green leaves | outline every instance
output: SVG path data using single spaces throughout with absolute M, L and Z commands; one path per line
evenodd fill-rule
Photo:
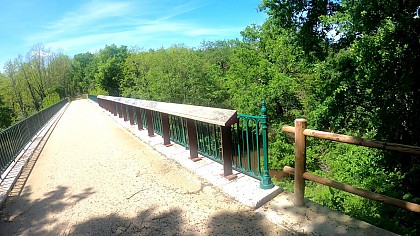
M 145 99 L 169 102 L 200 105 L 219 107 L 227 107 L 226 94 L 223 87 L 223 81 L 220 77 L 224 72 L 228 63 L 223 53 L 217 61 L 215 58 L 209 58 L 205 53 L 206 50 L 210 50 L 212 54 L 221 53 L 224 47 L 228 47 L 228 45 L 220 44 L 222 45 L 208 45 L 210 48 L 204 48 L 200 51 L 181 46 L 174 46 L 168 49 L 160 49 L 156 51 L 151 50 L 146 52 L 131 53 L 125 62 L 123 71 L 125 76 L 122 87 L 124 95 Z
M 113 44 L 109 46 L 107 45 L 104 49 L 100 50 L 98 54 L 96 54 L 97 60 L 97 70 L 95 74 L 95 78 L 99 86 L 113 96 L 120 96 L 121 94 L 120 87 L 123 80 L 124 79 L 123 68 L 122 66 L 126 59 L 128 55 L 127 46 L 122 46 L 118 47 Z

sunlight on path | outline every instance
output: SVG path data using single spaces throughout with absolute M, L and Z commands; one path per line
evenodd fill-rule
M 76 100 L 70 104 L 41 153 L 30 176 L 21 194 L 7 200 L 1 212 L 0 235 L 134 235 L 279 235 L 283 235 L 288 233 L 248 208 L 237 203 L 218 190 L 177 164 L 165 158 L 135 138 L 127 131 L 116 124 L 95 105 L 86 100 Z

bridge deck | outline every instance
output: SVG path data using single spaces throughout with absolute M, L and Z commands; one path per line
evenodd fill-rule
M 276 235 L 289 233 L 250 209 L 240 204 L 174 162 L 164 158 L 158 153 L 134 137 L 91 103 L 86 100 L 78 100 L 71 103 L 52 133 L 19 194 L 11 195 L 1 211 L 0 235 L 118 235 L 122 234 L 157 235 L 233 235 Z
M 290 193 L 284 192 L 256 211 L 237 202 L 220 190 L 225 188 L 215 188 L 213 180 L 207 181 L 201 178 L 174 161 L 163 156 L 140 140 L 120 125 L 96 105 L 86 100 L 78 100 L 71 103 L 49 137 L 43 149 L 37 151 L 29 163 L 0 211 L 0 235 L 286 235 L 298 233 L 321 235 L 392 235 L 391 233 L 310 202 L 299 208 L 293 206 Z M 251 192 L 247 195 L 256 195 Z

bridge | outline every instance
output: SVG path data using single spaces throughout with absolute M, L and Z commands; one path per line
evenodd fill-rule
M 229 169 L 223 159 L 202 150 L 202 143 L 198 140 L 194 149 L 194 140 L 175 141 L 165 139 L 166 128 L 154 126 L 147 114 L 122 112 L 123 106 L 110 109 L 104 101 L 98 103 L 82 98 L 55 109 L 50 115 L 53 119 L 45 118 L 47 124 L 33 137 L 16 158 L 9 162 L 1 177 L 0 199 L 3 203 L 1 208 L 0 235 L 289 235 L 302 234 L 329 235 L 341 234 L 360 235 L 392 235 L 392 233 L 310 202 L 301 207 L 294 206 L 292 194 L 264 182 L 264 178 L 256 178 L 255 173 L 264 175 L 266 170 L 263 165 L 254 170 L 250 162 L 243 163 L 241 158 L 234 159 Z M 209 126 L 205 126 L 216 135 L 224 136 L 223 129 L 220 134 Z M 223 150 L 223 139 L 218 149 Z M 2 154 L 7 153 L 3 145 Z M 140 125 L 148 126 L 139 129 Z M 155 109 L 160 104 L 154 104 Z M 201 128 L 195 127 L 196 132 Z

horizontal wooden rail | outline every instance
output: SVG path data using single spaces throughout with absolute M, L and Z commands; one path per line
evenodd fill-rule
M 420 156 L 420 147 L 406 145 L 379 141 L 361 138 L 340 134 L 308 129 L 303 130 L 303 135 L 307 136 L 339 142 L 351 144 L 368 147 L 386 150 L 396 151 Z M 282 127 L 282 131 L 290 133 L 295 133 L 295 127 L 287 126 Z
M 307 136 L 334 141 L 356 145 L 387 150 L 395 151 L 417 155 L 420 155 L 420 147 L 378 141 L 366 139 L 345 135 L 307 129 L 307 121 L 304 119 L 295 119 L 295 127 L 287 126 L 282 126 L 282 132 L 295 133 L 295 168 L 287 166 L 284 167 L 284 172 L 295 175 L 294 186 L 294 204 L 297 206 L 303 206 L 305 183 L 304 179 L 310 180 L 318 183 L 338 189 L 360 196 L 387 204 L 396 206 L 413 212 L 420 213 L 420 205 L 413 203 L 375 193 L 328 179 L 308 173 L 305 169 L 306 163 L 306 139 L 302 138 Z
M 322 177 L 306 172 L 303 173 L 303 178 L 312 181 L 347 192 L 366 198 L 368 198 L 380 202 L 387 204 L 396 206 L 413 212 L 420 213 L 420 205 L 413 203 L 390 197 L 369 191 L 365 190 L 349 185 Z M 284 172 L 294 175 L 295 173 L 295 169 L 286 165 L 283 169 Z

